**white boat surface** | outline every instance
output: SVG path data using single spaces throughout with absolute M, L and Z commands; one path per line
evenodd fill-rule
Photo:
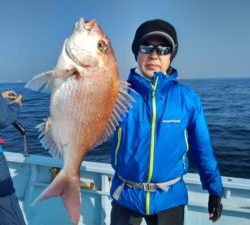
M 57 197 L 45 200 L 32 206 L 33 201 L 48 185 L 51 181 L 51 174 L 52 168 L 61 168 L 63 163 L 59 160 L 51 157 L 35 155 L 30 155 L 26 157 L 20 153 L 5 152 L 9 167 L 21 208 L 23 212 L 27 225 L 68 225 L 72 224 L 69 218 L 61 198 Z M 109 193 L 112 177 L 114 172 L 110 164 L 84 161 L 81 166 L 81 215 L 79 225 L 110 225 L 111 199 Z M 231 177 L 222 177 L 223 183 L 225 189 L 223 199 L 223 212 L 222 216 L 216 225 L 250 225 L 250 179 L 237 178 Z M 208 218 L 207 206 L 208 202 L 208 193 L 202 189 L 198 174 L 192 173 L 188 173 L 184 178 L 188 186 L 189 198 L 189 203 L 185 210 L 185 225 L 209 225 L 214 224 Z

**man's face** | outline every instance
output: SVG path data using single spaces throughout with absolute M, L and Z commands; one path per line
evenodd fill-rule
M 165 55 L 161 55 L 154 49 L 151 53 L 147 54 L 148 53 L 143 53 L 139 50 L 137 58 L 138 67 L 139 67 L 144 76 L 150 79 L 154 76 L 154 72 L 161 72 L 166 73 L 166 72 L 170 65 L 171 59 L 170 61 L 171 56 L 171 52 Z M 150 46 L 150 45 L 157 46 L 166 46 L 166 42 L 161 38 L 157 37 L 153 37 L 143 42 L 143 45 Z

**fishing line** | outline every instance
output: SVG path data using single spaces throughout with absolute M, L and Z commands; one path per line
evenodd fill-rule
M 47 96 L 42 96 L 34 97 L 29 99 L 25 99 L 21 102 L 26 102 L 30 101 L 37 100 L 49 97 L 49 95 L 45 95 Z
M 23 98 L 22 103 L 31 101 L 36 100 L 38 100 L 49 97 L 51 95 L 44 95 L 46 96 L 42 95 L 44 96 L 39 96 L 28 99 L 24 99 Z M 10 105 L 16 102 L 12 101 L 7 104 Z

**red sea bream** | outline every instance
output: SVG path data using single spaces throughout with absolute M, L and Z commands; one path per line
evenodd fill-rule
M 117 65 L 110 41 L 98 25 L 95 20 L 85 21 L 81 18 L 75 25 L 74 30 L 71 36 L 65 40 L 63 47 L 56 66 L 53 70 L 38 75 L 26 84 L 26 87 L 34 90 L 43 91 L 50 90 L 51 94 L 50 107 L 50 115 L 45 122 L 39 125 L 41 142 L 45 148 L 49 150 L 54 155 L 59 155 L 63 160 L 63 168 L 53 181 L 36 200 L 36 202 L 55 196 L 62 196 L 64 203 L 71 218 L 74 224 L 78 224 L 80 207 L 80 173 L 79 168 L 86 154 L 98 144 L 102 143 L 108 139 L 114 130 L 123 114 L 130 106 L 129 102 L 133 100 L 127 92 L 129 87 L 126 82 L 119 80 Z

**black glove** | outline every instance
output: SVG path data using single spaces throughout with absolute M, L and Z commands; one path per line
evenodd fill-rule
M 209 215 L 209 219 L 213 222 L 217 221 L 220 217 L 222 212 L 223 207 L 221 203 L 221 198 L 220 196 L 210 195 L 209 194 L 208 209 Z

